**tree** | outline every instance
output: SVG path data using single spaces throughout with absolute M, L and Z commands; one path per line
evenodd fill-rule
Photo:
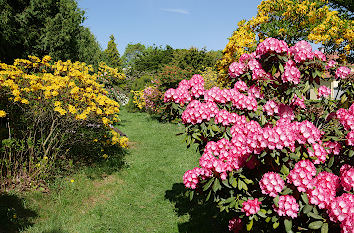
M 99 63 L 93 60 L 98 56 L 90 56 L 99 50 L 98 43 L 90 31 L 81 25 L 84 20 L 84 11 L 78 8 L 76 0 L 0 0 L 0 41 L 1 45 L 0 50 L 0 60 L 10 63 L 17 58 L 27 58 L 28 55 L 34 55 L 40 57 L 45 55 L 49 55 L 55 60 L 79 60 L 91 63 Z
M 110 36 L 110 40 L 108 43 L 107 48 L 108 49 L 104 50 L 104 53 L 106 64 L 114 68 L 122 67 L 121 66 L 122 62 L 121 61 L 119 52 L 117 48 L 117 44 L 115 43 L 115 39 L 113 35 Z
M 139 43 L 135 44 L 130 43 L 126 46 L 125 51 L 122 57 L 122 62 L 124 67 L 132 67 L 137 59 L 139 55 L 142 55 L 146 48 L 145 45 Z

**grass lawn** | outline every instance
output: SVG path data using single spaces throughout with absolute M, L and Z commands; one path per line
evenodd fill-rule
M 52 183 L 50 188 L 51 192 L 47 194 L 32 192 L 20 196 L 8 195 L 0 197 L 0 208 L 2 203 L 9 206 L 6 218 L 7 223 L 5 228 L 0 226 L 0 232 L 36 232 L 59 233 L 68 232 L 72 233 L 79 232 L 89 233 L 100 232 L 221 232 L 220 228 L 208 207 L 202 207 L 190 202 L 183 196 L 184 190 L 182 178 L 185 171 L 197 165 L 199 157 L 194 148 L 187 149 L 181 138 L 175 135 L 184 128 L 171 124 L 162 124 L 152 119 L 146 113 L 129 113 L 122 109 L 121 115 L 122 123 L 120 129 L 127 134 L 131 142 L 131 147 L 123 157 L 124 163 L 119 155 L 115 158 L 109 158 L 104 162 L 82 169 L 70 177 L 61 178 Z

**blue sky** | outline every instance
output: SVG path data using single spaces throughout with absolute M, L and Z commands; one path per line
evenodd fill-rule
M 79 7 L 85 11 L 87 18 L 84 23 L 93 33 L 104 50 L 111 34 L 115 36 L 119 51 L 122 56 L 125 48 L 128 43 L 141 43 L 147 45 L 151 45 L 155 44 L 164 46 L 168 44 L 175 48 L 189 48 L 193 46 L 199 48 L 206 47 L 207 50 L 222 50 L 228 42 L 228 38 L 236 28 L 237 22 L 243 19 L 249 19 L 257 14 L 257 6 L 262 0 L 221 0 L 217 1 L 203 0 L 107 0 L 78 0 Z

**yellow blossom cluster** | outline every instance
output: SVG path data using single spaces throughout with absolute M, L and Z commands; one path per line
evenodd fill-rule
M 223 56 L 218 65 L 218 69 L 221 76 L 226 76 L 229 65 L 240 57 L 243 53 L 255 50 L 255 45 L 263 40 L 267 37 L 277 37 L 285 40 L 290 43 L 299 39 L 305 39 L 315 43 L 334 46 L 336 50 L 344 52 L 344 55 L 348 55 L 353 48 L 354 44 L 354 25 L 353 20 L 348 20 L 340 18 L 337 11 L 332 10 L 327 6 L 328 1 L 324 0 L 305 0 L 301 1 L 293 0 L 263 0 L 258 7 L 257 16 L 248 21 L 240 21 L 237 29 L 229 39 L 228 43 L 223 51 Z
M 120 72 L 118 68 L 113 68 L 108 66 L 103 62 L 102 61 L 99 65 L 98 70 L 98 75 L 101 76 L 108 76 L 114 78 L 118 81 L 119 80 L 123 80 L 127 77 L 126 76 L 125 74 Z M 114 81 L 116 80 L 111 80 Z
M 131 91 L 133 94 L 133 102 L 139 109 L 143 109 L 146 105 L 145 99 L 144 96 L 144 90 L 141 90 L 137 91 Z
M 109 125 L 119 121 L 118 115 L 119 111 L 119 103 L 107 97 L 107 92 L 102 85 L 97 82 L 98 74 L 93 73 L 93 67 L 80 62 L 63 61 L 51 62 L 50 56 L 45 56 L 42 60 L 33 56 L 29 56 L 29 59 L 16 59 L 13 65 L 8 65 L 4 63 L 0 63 L 0 94 L 5 96 L 11 101 L 20 104 L 52 109 L 53 111 L 58 113 L 58 117 L 64 117 L 78 121 L 87 120 L 103 123 L 111 132 L 113 136 L 111 140 L 112 145 L 122 141 L 122 145 L 126 145 L 125 139 L 121 139 L 119 135 L 113 135 L 114 131 L 110 129 Z M 6 111 L 0 110 L 0 117 L 5 117 Z

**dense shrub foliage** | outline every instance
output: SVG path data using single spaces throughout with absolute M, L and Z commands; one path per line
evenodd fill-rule
M 201 154 L 199 166 L 187 171 L 183 178 L 188 194 L 191 198 L 197 196 L 207 201 L 213 201 L 221 210 L 230 213 L 229 230 L 233 232 L 247 231 L 260 232 L 305 232 L 309 231 L 334 232 L 353 232 L 354 206 L 354 168 L 353 159 L 354 131 L 353 74 L 350 68 L 339 65 L 335 60 L 328 60 L 322 52 L 313 50 L 308 42 L 302 40 L 291 47 L 284 41 L 273 38 L 267 38 L 257 46 L 255 52 L 242 54 L 238 62 L 233 62 L 229 67 L 229 80 L 233 88 L 224 90 L 217 87 L 205 90 L 203 76 L 195 75 L 189 80 L 181 81 L 177 89 L 168 89 L 164 96 L 164 100 L 174 106 L 176 114 L 183 111 L 179 116 L 184 124 L 187 144 L 197 143 Z M 327 98 L 331 91 L 321 83 L 330 80 L 338 80 L 341 91 L 335 99 Z M 306 98 L 310 89 L 314 89 L 318 96 L 319 100 L 310 100 Z
M 118 145 L 123 147 L 127 146 L 127 137 L 121 137 L 113 125 L 119 122 L 119 103 L 108 97 L 109 92 L 105 90 L 98 80 L 121 80 L 126 77 L 115 70 L 103 64 L 101 65 L 99 74 L 94 74 L 92 67 L 80 62 L 62 61 L 52 62 L 50 57 L 46 56 L 42 59 L 29 55 L 29 60 L 23 59 L 16 59 L 13 65 L 8 65 L 0 62 L 0 91 L 1 141 L 1 152 L 0 162 L 2 179 L 16 180 L 24 174 L 30 181 L 41 175 L 45 175 L 46 171 L 43 167 L 46 163 L 48 170 L 58 158 L 64 160 L 66 155 L 80 146 L 78 157 L 87 149 L 104 145 Z M 92 154 L 88 157 L 99 156 L 99 154 Z

